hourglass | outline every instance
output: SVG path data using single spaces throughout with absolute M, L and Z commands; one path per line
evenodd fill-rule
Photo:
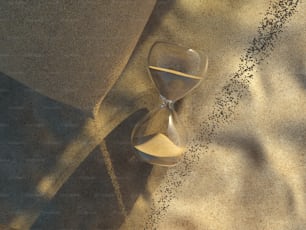
M 180 46 L 164 42 L 157 42 L 152 47 L 149 53 L 148 60 L 148 70 L 153 81 L 160 94 L 161 102 L 160 106 L 148 114 L 141 120 L 137 123 L 132 132 L 131 141 L 137 155 L 143 160 L 149 163 L 166 166 L 170 166 L 175 165 L 183 154 L 185 150 L 187 142 L 187 133 L 179 119 L 174 107 L 174 103 L 183 98 L 188 93 L 200 84 L 207 69 L 208 59 L 201 53 L 189 48 L 185 48 Z

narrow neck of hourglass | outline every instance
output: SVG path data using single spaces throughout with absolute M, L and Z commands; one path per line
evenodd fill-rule
M 174 104 L 175 102 L 164 97 L 165 96 L 160 95 L 161 101 L 162 99 L 161 107 L 166 107 L 172 110 L 174 109 Z

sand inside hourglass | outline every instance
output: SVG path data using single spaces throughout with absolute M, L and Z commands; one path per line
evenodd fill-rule
M 175 101 L 182 97 L 200 82 L 202 78 L 201 77 L 166 68 L 164 68 L 153 66 L 149 66 L 149 68 L 152 78 L 154 81 L 156 85 L 159 90 L 160 94 L 169 100 Z
M 135 148 L 139 151 L 146 154 L 157 157 L 177 157 L 181 155 L 185 150 L 185 148 L 178 146 L 171 141 L 168 137 L 161 133 L 157 133 L 159 134 L 152 135 L 145 137 L 143 137 L 143 140 L 139 140 L 140 144 L 136 145 Z

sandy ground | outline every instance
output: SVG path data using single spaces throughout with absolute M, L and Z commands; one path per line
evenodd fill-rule
M 80 109 L 50 98 L 15 80 L 7 74 L 1 74 L 0 103 L 1 184 L 0 189 L 0 224 L 22 229 L 71 229 L 262 229 L 306 229 L 305 160 L 306 123 L 305 116 L 306 107 L 305 54 L 306 22 L 304 14 L 306 6 L 303 1 L 204 1 L 158 1 L 128 64 L 119 79 L 103 101 L 94 118 Z M 190 134 L 189 146 L 184 158 L 177 166 L 170 168 L 148 165 L 136 157 L 130 144 L 130 132 L 138 120 L 159 103 L 157 92 L 147 74 L 146 59 L 150 46 L 157 40 L 172 42 L 205 51 L 209 58 L 209 66 L 206 78 L 198 88 L 177 105 L 177 109 Z

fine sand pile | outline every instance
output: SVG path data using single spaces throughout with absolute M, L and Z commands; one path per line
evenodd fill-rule
M 136 149 L 146 154 L 157 157 L 175 157 L 179 156 L 184 152 L 185 148 L 175 145 L 168 137 L 161 133 L 159 133 L 149 137 L 145 137 L 143 143 L 140 144 L 135 146 Z

